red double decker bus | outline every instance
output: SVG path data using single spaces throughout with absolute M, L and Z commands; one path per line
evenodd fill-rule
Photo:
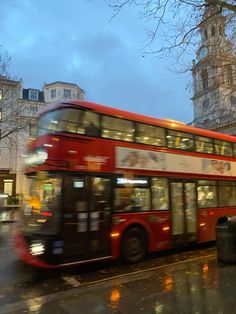
M 128 262 L 136 262 L 142 260 L 148 252 L 159 251 L 190 243 L 197 243 L 215 240 L 215 223 L 219 216 L 236 214 L 236 141 L 235 137 L 188 126 L 176 121 L 153 118 L 85 101 L 80 100 L 56 103 L 48 106 L 40 113 L 28 147 L 28 155 L 25 161 L 28 191 L 15 234 L 15 244 L 16 252 L 22 260 L 39 267 L 53 267 L 122 257 Z

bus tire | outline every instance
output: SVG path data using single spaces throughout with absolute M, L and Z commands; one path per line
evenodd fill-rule
M 127 229 L 124 234 L 122 238 L 121 247 L 121 254 L 123 259 L 128 263 L 135 263 L 140 261 L 143 260 L 146 254 L 147 250 L 147 239 L 145 231 L 142 228 L 138 227 L 132 227 L 128 229 Z

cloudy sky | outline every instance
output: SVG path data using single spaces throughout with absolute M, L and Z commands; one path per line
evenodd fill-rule
M 186 87 L 191 77 L 178 77 L 167 68 L 172 66 L 173 60 L 161 59 L 153 55 L 143 53 L 142 49 L 146 36 L 145 30 L 147 26 L 144 21 L 138 19 L 134 8 L 128 8 L 122 11 L 116 18 L 111 20 L 112 11 L 107 4 L 107 0 L 11 0 L 5 1 L 1 0 L 0 41 L 4 51 L 8 51 L 12 58 L 10 70 L 12 76 L 23 79 L 24 88 L 33 88 L 42 89 L 44 82 L 64 81 L 78 84 L 86 93 L 86 99 L 99 103 L 152 116 L 189 122 L 193 120 L 192 104 L 190 99 L 191 93 Z

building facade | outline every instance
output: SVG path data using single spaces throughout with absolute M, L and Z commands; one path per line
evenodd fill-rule
M 38 111 L 44 107 L 48 103 L 65 99 L 83 99 L 84 95 L 84 91 L 78 86 L 76 84 L 63 82 L 57 82 L 49 84 L 44 84 L 42 91 L 33 88 L 25 89 L 22 81 L 12 80 L 5 77 L 0 77 L 0 132 L 1 136 L 0 147 L 0 200 L 2 195 L 14 195 L 23 193 L 25 189 L 25 182 L 23 172 L 23 165 L 25 153 L 25 147 L 30 135 L 30 128 Z
M 197 60 L 193 60 L 192 70 L 193 84 L 193 98 L 192 96 L 194 119 L 192 125 L 224 133 L 236 135 L 236 57 L 233 49 L 233 45 L 227 37 L 225 29 L 226 25 L 226 19 L 222 14 L 220 8 L 216 5 L 211 5 L 206 7 L 200 27 L 201 41 L 197 54 Z
M 70 83 L 58 81 L 48 84 L 44 83 L 43 89 L 45 101 L 47 103 L 53 102 L 61 100 L 76 99 L 84 99 L 84 90 L 79 87 L 78 85 L 71 83 Z

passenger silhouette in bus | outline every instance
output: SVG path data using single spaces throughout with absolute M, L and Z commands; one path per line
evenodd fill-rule
M 85 129 L 85 134 L 88 135 L 93 136 L 97 136 L 99 135 L 99 131 L 98 127 L 95 126 L 94 122 L 90 121 L 89 120 L 86 124 Z

